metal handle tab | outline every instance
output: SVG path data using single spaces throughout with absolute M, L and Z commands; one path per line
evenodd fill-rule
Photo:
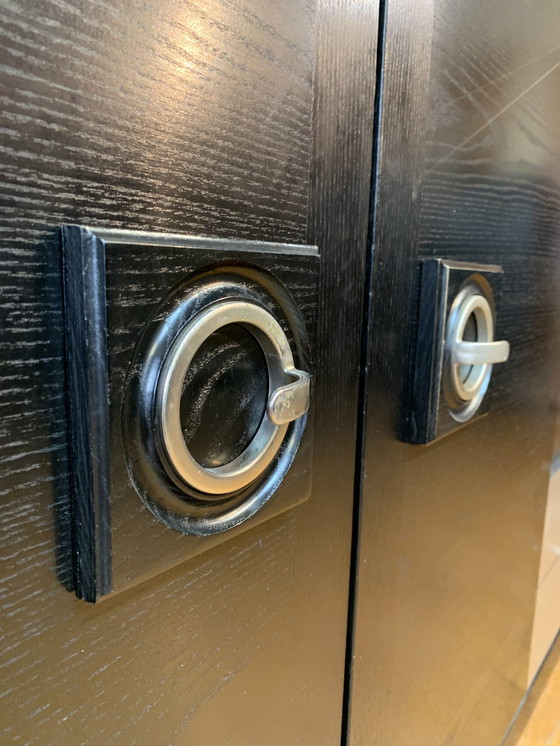
M 310 383 L 310 375 L 306 372 L 299 370 L 293 369 L 285 372 L 292 376 L 296 377 L 296 381 L 287 385 L 279 387 L 274 390 L 269 398 L 267 409 L 269 418 L 277 425 L 285 425 L 297 419 L 307 412 L 309 405 Z
M 510 347 L 509 342 L 502 340 L 503 341 L 483 342 L 454 341 L 452 352 L 453 362 L 457 364 L 468 365 L 494 364 L 504 362 L 508 360 L 510 352 Z

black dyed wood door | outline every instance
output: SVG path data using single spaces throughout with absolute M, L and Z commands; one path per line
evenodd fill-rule
M 2 0 L 2 182 L 0 314 L 1 318 L 0 425 L 2 589 L 2 742 L 49 744 L 220 744 L 333 746 L 340 743 L 350 562 L 362 291 L 366 255 L 378 9 L 376 3 L 242 0 L 88 2 Z M 319 246 L 321 267 L 315 399 L 316 406 L 313 492 L 307 502 L 91 606 L 68 591 L 68 448 L 64 369 L 59 226 L 70 223 L 117 229 Z M 144 535 L 136 535 L 127 548 L 129 564 L 153 551 Z
M 386 0 L 382 5 L 340 0 L 149 2 L 2 1 L 2 182 L 0 312 L 1 491 L 2 739 L 3 743 L 330 746 L 342 743 L 387 746 L 492 746 L 499 743 L 525 689 L 546 489 L 546 467 L 551 454 L 555 357 L 552 311 L 557 293 L 559 20 L 555 3 Z M 71 223 L 114 229 L 319 246 L 320 262 L 313 480 L 311 499 L 224 542 L 91 605 L 69 593 L 69 499 L 59 227 Z M 419 261 L 432 258 L 503 266 L 498 313 L 499 335 L 511 342 L 511 360 L 492 374 L 493 405 L 485 417 L 426 447 L 402 442 L 410 427 L 410 371 L 415 369 Z M 126 567 L 155 552 L 142 534 L 131 532 Z
M 351 746 L 498 746 L 528 686 L 530 646 L 553 436 L 559 360 L 558 343 L 560 164 L 560 16 L 557 2 L 423 0 L 388 0 L 384 7 L 381 112 L 378 124 L 369 319 L 360 519 L 356 543 L 356 591 L 349 739 Z M 511 343 L 509 362 L 494 367 L 489 392 L 493 400 L 485 416 L 426 446 L 402 442 L 402 423 L 412 431 L 409 382 L 404 372 L 418 357 L 417 335 L 419 262 L 435 258 L 503 267 L 501 292 L 496 304 L 498 337 Z

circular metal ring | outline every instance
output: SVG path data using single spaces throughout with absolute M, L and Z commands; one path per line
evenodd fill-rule
M 247 328 L 255 337 L 263 350 L 267 363 L 270 394 L 286 384 L 288 372 L 295 367 L 288 340 L 280 325 L 272 315 L 263 308 L 251 302 L 234 300 L 215 303 L 199 313 L 183 327 L 163 363 L 157 386 L 156 403 L 156 420 L 162 445 L 168 463 L 178 477 L 191 487 L 203 493 L 221 495 L 241 490 L 256 479 L 270 464 L 282 444 L 288 425 L 275 423 L 266 410 L 259 427 L 252 440 L 241 454 L 230 462 L 215 468 L 204 467 L 192 455 L 183 436 L 180 412 L 180 405 L 184 380 L 196 352 L 208 337 L 221 328 L 230 324 L 238 324 Z
M 476 343 L 493 342 L 494 332 L 494 324 L 492 310 L 486 298 L 479 294 L 471 294 L 460 306 L 450 332 L 450 345 L 453 346 L 463 341 L 466 326 L 470 318 L 474 316 L 476 327 Z M 481 388 L 488 373 L 489 367 L 488 363 L 468 365 L 452 362 L 452 379 L 455 390 L 460 400 L 471 401 Z
M 269 367 L 273 375 L 280 359 L 277 349 L 267 338 L 267 332 L 279 322 L 289 342 L 285 360 L 307 369 L 309 365 L 309 344 L 303 319 L 289 292 L 268 273 L 247 265 L 225 264 L 219 267 L 203 268 L 169 291 L 147 320 L 129 366 L 122 406 L 122 424 L 128 473 L 136 491 L 145 505 L 158 520 L 169 527 L 184 534 L 208 536 L 232 529 L 255 514 L 275 495 L 306 439 L 310 386 L 310 375 L 303 370 L 287 367 L 283 372 L 282 385 L 268 393 L 267 412 L 269 419 L 285 433 L 275 454 L 272 448 L 266 449 L 272 460 L 255 479 L 244 487 L 229 493 L 209 493 L 196 489 L 179 476 L 168 456 L 161 432 L 157 385 L 163 386 L 163 367 L 187 327 L 206 312 L 229 303 L 246 303 L 269 314 L 265 331 L 249 323 L 244 325 L 262 349 L 269 350 L 270 356 L 264 353 L 267 376 Z
M 493 368 L 492 363 L 468 364 L 458 362 L 454 357 L 454 350 L 464 342 L 465 329 L 470 318 L 474 316 L 476 327 L 476 344 L 484 344 L 493 342 L 494 334 L 494 314 L 490 299 L 486 295 L 480 285 L 476 281 L 472 280 L 467 282 L 456 298 L 450 310 L 447 326 L 445 363 L 444 364 L 444 389 L 451 416 L 458 422 L 465 422 L 472 418 L 480 406 L 488 388 Z

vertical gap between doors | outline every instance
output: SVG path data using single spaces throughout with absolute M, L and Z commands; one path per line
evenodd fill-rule
M 380 0 L 375 72 L 376 78 L 375 92 L 369 213 L 362 318 L 362 333 L 361 340 L 359 394 L 358 400 L 356 453 L 354 483 L 354 491 L 349 595 L 348 600 L 347 628 L 341 736 L 341 746 L 348 744 L 351 706 L 352 665 L 353 653 L 355 610 L 359 545 L 359 529 L 362 492 L 362 469 L 364 448 L 370 330 L 373 282 L 374 246 L 376 215 L 376 187 L 378 175 L 381 128 L 381 116 L 383 92 L 383 69 L 385 53 L 385 37 L 387 6 L 388 0 Z

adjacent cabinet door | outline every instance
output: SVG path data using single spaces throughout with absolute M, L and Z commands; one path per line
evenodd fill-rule
M 528 686 L 531 638 L 551 455 L 559 360 L 558 320 L 560 225 L 560 5 L 550 0 L 525 1 L 387 0 L 382 21 L 381 108 L 378 130 L 368 340 L 361 500 L 355 564 L 357 576 L 349 737 L 351 746 L 498 746 Z M 435 258 L 475 265 L 499 265 L 503 271 L 496 306 L 497 336 L 511 344 L 509 361 L 494 367 L 482 416 L 425 446 L 405 443 L 401 435 L 415 433 L 410 414 L 419 411 L 405 373 L 414 361 L 418 377 L 426 340 L 424 297 L 419 288 L 419 264 Z

